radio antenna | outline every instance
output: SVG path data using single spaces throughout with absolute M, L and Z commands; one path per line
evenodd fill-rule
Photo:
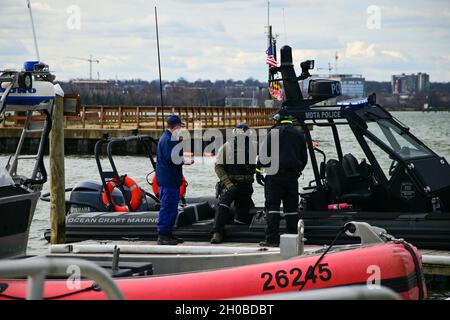
M 37 60 L 40 61 L 40 56 L 39 51 L 36 34 L 34 23 L 34 21 L 32 11 L 31 4 L 30 0 L 27 0 L 27 6 L 29 10 L 29 12 L 31 23 L 33 35 L 35 48 L 36 52 Z
M 335 57 L 335 74 L 338 74 L 338 66 L 339 54 L 336 50 Z
M 157 8 L 155 5 L 155 16 L 156 30 L 157 44 L 158 64 L 159 72 L 160 92 L 160 104 L 162 112 L 163 124 L 163 131 L 165 128 L 165 124 L 164 107 L 163 94 L 162 79 L 161 68 L 160 51 L 159 36 L 158 17 L 157 12 Z

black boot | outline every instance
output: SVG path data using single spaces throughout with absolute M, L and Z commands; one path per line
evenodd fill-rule
M 214 232 L 212 237 L 210 241 L 211 244 L 219 244 L 223 242 L 223 237 L 222 233 L 216 232 Z
M 280 242 L 279 228 L 280 220 L 280 214 L 277 212 L 268 212 L 266 218 L 267 222 L 266 233 L 265 241 L 260 242 L 260 246 L 267 247 L 278 247 Z
M 279 247 L 279 242 L 266 240 L 261 242 L 258 244 L 262 247 Z
M 168 234 L 160 234 L 158 237 L 158 245 L 176 245 L 179 243 L 177 239 L 172 238 L 172 236 Z
M 176 236 L 172 234 L 170 235 L 172 239 L 175 239 L 178 243 L 179 244 L 184 243 L 184 240 L 183 239 Z

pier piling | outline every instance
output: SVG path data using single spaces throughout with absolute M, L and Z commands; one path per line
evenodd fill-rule
M 51 222 L 51 244 L 61 244 L 65 242 L 65 179 L 64 156 L 64 124 L 63 97 L 57 96 L 53 113 L 53 124 L 50 136 L 50 172 L 51 202 L 50 214 Z

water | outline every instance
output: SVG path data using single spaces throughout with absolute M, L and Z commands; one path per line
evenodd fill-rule
M 414 112 L 393 113 L 405 124 L 412 128 L 412 132 L 438 154 L 450 161 L 450 112 L 434 112 L 430 113 Z M 196 158 L 196 165 L 185 168 L 185 175 L 189 181 L 188 193 L 189 197 L 213 195 L 217 179 L 214 172 L 214 158 Z M 44 202 L 40 201 L 36 210 L 31 228 L 28 254 L 40 254 L 47 253 L 49 247 L 47 242 L 44 238 L 44 231 L 50 227 L 49 204 Z M 98 173 L 94 157 L 83 157 L 69 156 L 65 158 L 66 180 L 66 187 L 71 187 L 83 180 L 99 180 Z M 119 156 L 115 158 L 117 167 L 120 173 L 125 173 L 134 178 L 141 187 L 150 190 L 150 186 L 146 182 L 146 176 L 151 170 L 151 165 L 148 159 L 141 157 Z M 327 153 L 328 159 L 336 158 L 333 139 L 328 128 L 315 129 L 312 133 L 313 139 L 320 140 L 320 148 Z M 345 129 L 341 135 L 342 145 L 344 154 L 352 152 L 358 160 L 364 158 L 363 154 L 350 131 L 343 127 L 339 130 Z M 255 183 L 254 185 L 255 191 L 253 199 L 258 207 L 264 204 L 263 188 Z M 299 181 L 301 186 L 306 186 L 313 177 L 311 166 L 309 163 Z M 387 170 L 391 160 L 383 158 L 381 164 L 383 168 Z M 4 166 L 7 156 L 0 156 L 0 166 Z M 26 170 L 32 167 L 24 161 L 22 169 Z M 44 186 L 43 192 L 49 192 L 49 183 Z M 49 168 L 48 159 L 45 159 L 47 168 Z M 320 154 L 317 159 L 321 160 Z

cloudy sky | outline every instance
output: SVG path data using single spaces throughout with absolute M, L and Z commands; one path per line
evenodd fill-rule
M 91 54 L 102 62 L 94 67 L 94 76 L 99 72 L 102 78 L 138 78 L 150 80 L 158 78 L 154 6 L 158 5 L 163 73 L 163 79 L 174 80 L 183 77 L 189 80 L 204 79 L 254 79 L 266 80 L 265 51 L 266 47 L 265 26 L 267 22 L 267 0 L 166 0 L 162 1 L 142 0 L 31 0 L 42 60 L 49 64 L 60 80 L 88 77 L 89 63 L 68 57 L 87 57 Z M 329 61 L 334 65 L 335 52 L 339 53 L 338 73 L 361 73 L 369 80 L 388 81 L 393 73 L 428 72 L 432 81 L 450 82 L 450 0 L 444 0 L 341 0 L 337 1 L 315 0 L 271 0 L 271 23 L 281 45 L 287 44 L 293 47 L 296 65 L 303 59 L 315 59 L 318 67 L 327 68 Z M 0 68 L 19 68 L 23 61 L 36 58 L 26 0 L 0 0 Z

